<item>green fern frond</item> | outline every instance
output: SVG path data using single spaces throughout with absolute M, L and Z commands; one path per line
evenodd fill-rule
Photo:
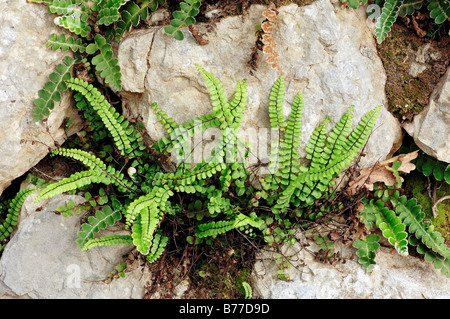
M 130 181 L 126 180 L 123 174 L 119 172 L 111 165 L 107 166 L 102 160 L 91 154 L 85 151 L 77 149 L 59 148 L 52 151 L 50 155 L 53 156 L 58 155 L 67 157 L 72 158 L 79 161 L 85 165 L 93 172 L 99 176 L 102 175 L 104 179 L 109 179 L 112 184 L 118 186 L 119 190 L 123 192 L 136 192 L 136 186 Z
M 256 220 L 253 218 L 245 215 L 240 212 L 236 217 L 230 220 L 213 221 L 208 223 L 198 225 L 197 230 L 196 228 L 195 235 L 199 238 L 210 236 L 216 236 L 227 232 L 233 229 L 243 227 L 247 225 L 257 228 L 261 228 L 263 221 Z
M 72 190 L 75 190 L 88 185 L 95 183 L 102 183 L 108 185 L 112 182 L 108 176 L 98 175 L 96 171 L 88 170 L 87 171 L 77 172 L 68 177 L 56 182 L 49 184 L 41 190 L 36 198 L 35 202 L 38 202 Z
M 247 80 L 245 79 L 243 80 L 238 80 L 237 83 L 235 93 L 232 100 L 229 102 L 230 112 L 231 117 L 229 123 L 231 129 L 235 129 L 239 128 L 241 121 L 243 117 L 243 113 L 246 107 L 248 94 L 247 91 Z
M 450 259 L 450 250 L 444 242 L 446 241 L 439 232 L 435 231 L 424 222 L 424 217 L 425 215 L 420 205 L 417 205 L 417 201 L 415 198 L 407 200 L 406 196 L 401 196 L 396 204 L 396 212 L 403 221 L 404 224 L 408 226 L 409 233 L 413 234 L 418 239 L 427 247 L 444 258 Z
M 163 126 L 168 134 L 171 135 L 179 126 L 179 124 L 165 113 L 159 106 L 157 103 L 152 103 L 151 106 L 155 113 L 157 118 Z
M 167 201 L 169 197 L 173 195 L 173 191 L 165 187 L 154 187 L 151 192 L 136 199 L 129 205 L 125 214 L 126 222 L 126 226 L 130 227 L 131 225 L 141 213 L 145 209 L 149 207 L 151 208 L 152 212 L 164 210 L 164 206 Z
M 106 83 L 110 86 L 112 90 L 117 91 L 121 91 L 121 76 L 120 67 L 117 58 L 114 58 L 114 54 L 111 47 L 111 44 L 108 43 L 104 37 L 99 34 L 97 34 L 94 38 L 95 43 L 92 43 L 87 46 L 86 51 L 89 54 L 93 54 L 99 51 L 100 53 L 94 56 L 91 62 L 95 67 L 96 70 L 102 78 L 104 78 Z
M 168 237 L 160 235 L 160 231 L 154 235 L 150 251 L 146 258 L 148 262 L 152 263 L 156 261 L 162 254 L 168 242 Z
M 280 161 L 278 170 L 275 175 L 279 178 L 280 183 L 283 185 L 289 185 L 294 176 L 300 172 L 300 157 L 298 153 L 298 149 L 300 146 L 301 131 L 303 108 L 304 104 L 303 97 L 300 92 L 295 97 L 292 106 L 292 110 L 287 121 L 286 130 L 284 138 L 280 143 Z
M 61 92 L 67 91 L 67 86 L 65 81 L 71 78 L 71 74 L 73 65 L 79 61 L 72 58 L 68 56 L 63 58 L 63 63 L 58 64 L 56 68 L 58 72 L 54 72 L 49 75 L 49 81 L 45 83 L 44 88 L 38 91 L 39 98 L 35 99 L 33 102 L 35 106 L 33 110 L 33 122 L 37 122 L 42 120 L 50 114 L 50 110 L 54 109 L 54 103 L 61 101 Z
M 310 169 L 319 169 L 322 165 L 322 152 L 326 144 L 327 138 L 326 132 L 329 122 L 329 117 L 327 116 L 326 120 L 320 123 L 311 135 L 309 140 L 305 147 L 306 157 L 310 162 Z
M 112 135 L 115 144 L 123 156 L 124 155 L 131 155 L 132 151 L 131 142 L 124 128 L 128 126 L 128 122 L 124 120 L 123 116 L 119 115 L 102 94 L 91 84 L 77 78 L 73 78 L 65 82 L 69 88 L 82 94 L 101 118 L 106 127 Z
M 420 9 L 422 6 L 424 2 L 423 0 L 404 0 L 399 12 L 399 16 L 404 17 L 407 15 L 412 15 L 415 11 Z
M 378 106 L 365 115 L 362 118 L 349 136 L 345 139 L 345 143 L 343 143 L 341 155 L 333 160 L 323 169 L 318 169 L 310 170 L 299 175 L 295 183 L 299 184 L 305 181 L 317 181 L 324 178 L 332 177 L 339 173 L 348 166 L 365 144 L 367 141 L 373 129 L 382 106 Z
M 173 12 L 173 18 L 170 23 L 170 25 L 165 27 L 164 29 L 167 35 L 173 36 L 176 40 L 183 40 L 185 35 L 179 30 L 183 27 L 191 25 L 196 22 L 195 17 L 199 12 L 199 8 L 201 4 L 201 0 L 185 0 L 184 2 L 180 2 L 180 10 Z
M 269 117 L 272 128 L 282 131 L 286 128 L 287 123 L 283 113 L 283 106 L 285 86 L 284 85 L 284 78 L 281 74 L 275 82 L 271 89 L 269 100 Z
M 6 215 L 2 220 L 0 215 L 0 242 L 6 238 L 12 233 L 13 229 L 17 224 L 17 219 L 23 203 L 29 195 L 35 191 L 35 188 L 28 187 L 19 191 L 9 203 L 8 208 Z
M 244 295 L 245 299 L 251 299 L 252 297 L 252 289 L 250 285 L 249 283 L 245 282 L 246 281 L 242 282 L 242 286 L 244 290 Z
M 133 244 L 132 236 L 128 235 L 108 235 L 110 236 L 106 236 L 98 238 L 94 238 L 87 240 L 83 246 L 81 248 L 83 251 L 91 249 L 95 247 L 107 246 L 119 244 Z
M 132 233 L 133 243 L 141 254 L 146 255 L 149 253 L 150 249 L 154 236 L 156 230 L 164 215 L 163 215 L 162 211 L 158 209 L 158 204 L 154 198 L 146 202 L 146 206 L 143 208 L 141 210 L 134 221 L 132 228 Z
M 147 19 L 148 14 L 148 10 L 156 11 L 159 5 L 164 5 L 166 0 L 143 0 L 138 2 L 130 1 L 125 4 L 120 12 L 120 17 L 116 23 L 115 33 L 116 41 L 120 41 L 121 38 L 125 32 L 130 31 L 131 28 L 138 26 L 141 20 Z
M 76 9 L 78 4 L 79 4 L 83 1 L 81 0 L 52 0 L 52 1 L 48 6 L 48 11 L 59 15 L 69 15 L 74 13 Z
M 353 243 L 353 247 L 358 249 L 356 253 L 358 257 L 358 261 L 362 266 L 367 273 L 372 273 L 373 269 L 376 264 L 375 260 L 376 252 L 380 246 L 379 242 L 380 238 L 377 234 L 373 234 L 368 236 L 363 240 L 357 240 Z
M 64 28 L 84 38 L 89 38 L 91 33 L 91 29 L 87 21 L 89 16 L 86 12 L 80 11 L 76 11 L 71 14 L 55 18 L 55 23 L 59 26 Z
M 231 115 L 230 106 L 227 99 L 225 92 L 220 81 L 208 72 L 202 67 L 200 65 L 196 64 L 197 69 L 200 75 L 203 79 L 208 88 L 210 95 L 212 107 L 212 116 L 217 118 L 220 122 L 219 129 L 225 129 L 230 124 L 231 120 Z
M 283 190 L 278 199 L 276 205 L 272 208 L 276 214 L 285 211 L 289 205 L 293 195 L 300 190 L 304 189 L 305 182 L 314 182 L 308 192 L 311 193 L 316 189 L 319 184 L 322 189 L 324 185 L 318 182 L 323 181 L 329 181 L 334 177 L 342 172 L 351 162 L 366 143 L 371 133 L 382 106 L 378 106 L 365 115 L 361 119 L 348 137 L 340 136 L 341 144 L 341 155 L 330 161 L 326 166 L 312 169 L 299 173 L 292 182 L 287 183 L 287 188 Z M 288 176 L 282 176 L 284 179 Z M 317 197 L 318 193 L 313 196 Z
M 51 47 L 53 51 L 60 49 L 64 52 L 67 52 L 69 49 L 74 52 L 79 52 L 81 53 L 85 52 L 87 44 L 82 43 L 82 42 L 81 38 L 75 39 L 72 37 L 68 37 L 67 40 L 65 34 L 60 34 L 59 36 L 55 33 L 50 36 L 50 37 L 46 44 L 46 47 L 49 48 Z
M 417 253 L 424 255 L 425 261 L 432 263 L 435 269 L 440 270 L 442 274 L 448 278 L 450 278 L 450 258 L 445 258 L 439 254 L 438 254 L 428 247 L 422 243 L 423 242 L 414 235 L 416 234 L 410 234 L 409 238 L 409 242 L 412 246 L 416 246 Z
M 375 28 L 375 32 L 377 39 L 378 43 L 382 43 L 387 36 L 390 32 L 392 26 L 396 20 L 402 6 L 405 0 L 386 0 L 382 10 L 381 15 L 377 19 Z
M 428 0 L 428 7 L 427 7 L 430 12 L 430 17 L 435 19 L 435 24 L 440 24 L 449 19 L 450 19 L 450 2 L 447 0 Z
M 87 244 L 89 240 L 94 238 L 94 235 L 104 228 L 105 230 L 107 226 L 111 226 L 115 224 L 115 222 L 121 220 L 122 216 L 121 212 L 116 210 L 110 209 L 112 208 L 108 206 L 104 206 L 102 211 L 96 211 L 94 216 L 89 216 L 87 222 L 82 224 L 81 227 L 82 231 L 78 232 L 78 237 L 76 240 L 78 247 L 83 248 Z
M 372 199 L 369 205 L 374 205 L 375 211 L 376 223 L 377 227 L 381 230 L 383 235 L 389 242 L 397 251 L 401 256 L 408 256 L 408 241 L 407 239 L 408 235 L 405 230 L 407 226 L 403 223 L 401 218 L 397 216 L 395 212 L 384 206 L 384 202 L 381 200 L 379 200 L 374 204 Z
M 104 25 L 108 26 L 118 20 L 120 17 L 119 8 L 123 5 L 130 0 L 107 0 L 105 1 L 98 1 L 96 8 L 98 12 L 96 24 L 99 25 Z

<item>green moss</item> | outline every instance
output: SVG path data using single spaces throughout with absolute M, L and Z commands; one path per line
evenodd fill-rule
M 390 36 L 381 44 L 378 45 L 378 50 L 385 69 L 387 77 L 386 88 L 386 95 L 388 100 L 389 110 L 401 120 L 410 119 L 411 116 L 421 111 L 427 104 L 432 89 L 428 83 L 426 78 L 418 77 L 413 79 L 409 74 L 409 62 L 410 58 L 407 53 L 421 45 L 411 36 L 411 31 L 403 29 L 396 24 L 392 29 Z
M 233 298 L 245 298 L 245 292 L 242 285 L 242 282 L 251 283 L 251 270 L 248 268 L 242 268 L 232 273 L 228 271 L 224 271 L 215 263 L 205 263 L 201 265 L 192 278 L 198 287 L 208 290 L 208 294 L 210 298 L 230 299 Z

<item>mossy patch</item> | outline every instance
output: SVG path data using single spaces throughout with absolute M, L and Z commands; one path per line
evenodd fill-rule
M 393 25 L 391 32 L 382 44 L 378 44 L 377 48 L 385 69 L 387 78 L 386 85 L 386 94 L 388 102 L 388 109 L 402 122 L 409 121 L 425 107 L 428 105 L 430 96 L 434 89 L 445 72 L 449 62 L 450 54 L 449 47 L 445 44 L 448 39 L 448 35 L 440 41 L 434 41 L 427 37 L 420 38 L 414 31 L 408 28 L 400 22 Z M 428 44 L 431 45 L 429 50 L 435 53 L 432 59 L 428 53 L 423 54 L 428 59 L 425 64 L 426 67 L 424 71 L 415 76 L 410 74 L 411 63 L 416 60 L 416 52 Z

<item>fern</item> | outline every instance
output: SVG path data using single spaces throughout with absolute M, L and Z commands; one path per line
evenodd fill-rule
M 210 93 L 211 102 L 212 106 L 212 116 L 219 120 L 219 128 L 224 129 L 228 126 L 229 122 L 232 122 L 231 111 L 225 92 L 219 80 L 209 73 L 202 67 L 200 65 L 196 65 L 198 71 L 201 76 L 205 82 L 207 86 Z
M 92 62 L 96 70 L 102 78 L 104 78 L 106 83 L 115 91 L 121 91 L 121 79 L 120 66 L 118 65 L 118 61 L 114 56 L 111 46 L 101 34 L 97 34 L 94 39 L 95 43 L 92 43 L 87 46 L 86 51 L 89 54 L 93 54 L 99 51 L 100 53 L 93 57 Z
M 85 186 L 96 183 L 102 183 L 107 185 L 111 184 L 111 179 L 108 177 L 101 174 L 99 176 L 96 171 L 88 170 L 87 171 L 77 172 L 68 177 L 56 182 L 49 184 L 43 189 L 39 193 L 35 201 L 38 202 L 55 196 L 56 195 L 60 194 L 74 190 L 79 189 Z
M 98 1 L 97 6 L 98 12 L 96 24 L 99 25 L 104 25 L 108 26 L 118 20 L 120 16 L 119 12 L 119 8 L 130 0 L 104 0 L 102 1 Z
M 97 241 L 93 244 L 89 240 L 93 239 L 95 234 L 104 229 L 108 226 L 114 225 L 116 221 L 120 220 L 122 216 L 120 211 L 116 211 L 112 209 L 108 206 L 104 206 L 102 211 L 96 211 L 94 216 L 89 216 L 87 222 L 81 225 L 82 231 L 78 232 L 78 237 L 76 240 L 77 245 L 81 248 L 85 247 L 86 244 L 86 250 L 92 245 L 98 244 L 99 246 L 101 241 Z
M 170 25 L 165 27 L 164 29 L 167 34 L 173 37 L 178 40 L 183 40 L 185 35 L 179 30 L 183 27 L 191 25 L 195 23 L 196 21 L 194 17 L 199 14 L 199 8 L 201 4 L 201 0 L 185 0 L 184 2 L 180 2 L 180 8 L 181 10 L 173 12 L 173 18 L 170 23 Z
M 409 242 L 412 246 L 416 246 L 416 249 L 419 254 L 423 254 L 426 262 L 432 263 L 435 269 L 440 270 L 442 274 L 448 278 L 450 278 L 450 258 L 445 258 L 440 255 L 436 253 L 425 245 L 416 237 L 412 233 L 409 238 Z
M 283 79 L 281 75 L 272 88 L 269 106 L 269 112 L 272 128 L 278 130 L 281 137 L 279 150 L 271 151 L 270 175 L 266 179 L 266 191 L 281 190 L 273 208 L 274 213 L 278 214 L 286 211 L 292 201 L 296 207 L 309 205 L 316 199 L 321 197 L 327 189 L 329 184 L 334 177 L 347 167 L 360 151 L 367 141 L 380 111 L 380 105 L 368 113 L 360 120 L 355 128 L 351 130 L 353 114 L 353 105 L 346 111 L 330 133 L 326 137 L 326 131 L 329 120 L 328 118 L 317 127 L 312 134 L 306 146 L 307 158 L 311 160 L 310 167 L 300 166 L 300 159 L 297 148 L 300 144 L 301 118 L 303 103 L 302 95 L 298 93 L 294 99 L 291 113 L 286 124 L 285 135 L 281 134 L 284 124 L 282 115 Z
M 72 158 L 79 161 L 88 167 L 92 172 L 98 176 L 102 176 L 103 180 L 107 180 L 111 183 L 116 185 L 120 191 L 125 192 L 134 192 L 136 188 L 131 181 L 126 180 L 123 174 L 119 172 L 111 165 L 107 166 L 104 162 L 95 156 L 84 151 L 76 149 L 59 148 L 52 151 L 51 156 L 59 155 L 67 157 Z
M 74 13 L 76 8 L 76 5 L 81 3 L 82 0 L 52 0 L 52 1 L 48 6 L 48 11 L 52 13 L 55 13 L 59 15 L 69 15 Z
M 67 86 L 65 81 L 71 78 L 71 74 L 73 65 L 79 61 L 67 56 L 63 58 L 63 63 L 58 64 L 56 68 L 58 72 L 54 72 L 49 75 L 49 81 L 45 83 L 44 88 L 38 91 L 39 98 L 35 99 L 33 102 L 35 106 L 33 110 L 33 122 L 37 122 L 42 120 L 50 114 L 50 110 L 54 109 L 55 103 L 61 101 L 61 92 L 67 91 Z
M 358 257 L 358 261 L 362 266 L 367 273 L 372 273 L 373 269 L 376 264 L 375 260 L 376 254 L 375 252 L 379 249 L 380 245 L 378 242 L 380 239 L 379 235 L 373 234 L 368 236 L 363 240 L 357 240 L 353 243 L 353 247 L 358 249 L 356 253 Z
M 118 244 L 131 244 L 133 243 L 132 238 L 130 235 L 108 235 L 110 236 L 106 236 L 98 238 L 94 238 L 87 240 L 81 248 L 83 251 L 94 248 L 94 247 L 107 246 Z
M 13 229 L 17 224 L 17 219 L 21 209 L 23 203 L 29 195 L 35 191 L 35 188 L 27 187 L 18 192 L 11 201 L 7 204 L 7 213 L 5 217 L 0 216 L 0 242 L 6 238 L 12 233 Z
M 162 219 L 163 215 L 158 209 L 156 201 L 153 200 L 148 202 L 148 205 L 142 209 L 134 222 L 132 227 L 132 231 L 133 243 L 141 254 L 146 255 L 149 253 L 150 249 L 154 236 L 155 230 L 156 232 L 158 226 Z
M 251 299 L 252 297 L 252 289 L 250 285 L 249 283 L 245 282 L 246 281 L 242 282 L 242 286 L 244 290 L 244 295 L 245 299 Z
M 76 11 L 69 15 L 58 17 L 54 20 L 57 25 L 66 29 L 84 38 L 89 38 L 91 33 L 91 28 L 87 22 L 89 16 L 86 12 L 80 11 Z
M 128 31 L 134 26 L 134 27 L 138 26 L 141 20 L 145 20 L 147 18 L 149 9 L 152 11 L 156 11 L 159 5 L 164 5 L 166 0 L 142 0 L 137 3 L 133 1 L 126 3 L 120 13 L 120 18 L 116 21 L 115 36 L 118 42 L 123 35 L 123 34 Z
M 75 40 L 73 37 L 68 37 L 66 40 L 66 36 L 64 34 L 58 35 L 54 33 L 50 37 L 46 44 L 46 47 L 49 48 L 51 47 L 53 51 L 60 49 L 64 52 L 66 52 L 70 49 L 74 52 L 78 52 L 82 53 L 85 52 L 86 48 L 87 45 L 82 43 L 82 40 L 79 38 Z
M 450 2 L 447 0 L 428 0 L 429 3 L 427 8 L 430 12 L 430 17 L 435 19 L 435 24 L 440 24 L 449 19 L 450 19 Z
M 393 246 L 401 256 L 408 256 L 408 246 L 407 248 L 408 241 L 407 239 L 408 235 L 405 231 L 406 227 L 401 218 L 397 216 L 395 212 L 387 208 L 382 200 L 379 200 L 374 204 L 372 200 L 369 205 L 375 208 L 374 215 L 376 219 L 376 223 L 377 227 L 381 230 L 383 235 L 389 242 Z
M 168 237 L 160 235 L 160 231 L 154 235 L 154 236 L 150 251 L 146 258 L 148 262 L 152 263 L 156 261 L 162 254 L 168 242 Z
M 65 82 L 67 82 L 68 87 L 73 90 L 81 93 L 86 99 L 97 113 L 113 137 L 115 145 L 118 148 L 122 155 L 127 155 L 131 156 L 133 150 L 131 141 L 126 132 L 128 122 L 124 120 L 123 116 L 120 116 L 99 91 L 91 84 L 77 78 L 73 78 Z
M 385 0 L 381 14 L 377 19 L 375 32 L 378 43 L 382 43 L 391 32 L 391 28 L 397 19 L 398 16 L 405 16 L 413 13 L 422 7 L 423 1 L 407 0 Z M 433 18 L 436 24 L 441 24 L 450 18 L 450 3 L 446 0 L 428 0 L 428 4 L 427 8 L 430 13 L 430 17 Z
M 284 138 L 280 143 L 280 161 L 278 169 L 275 176 L 279 178 L 279 183 L 286 185 L 290 184 L 295 175 L 300 172 L 300 157 L 298 153 L 298 149 L 300 146 L 301 123 L 304 103 L 302 95 L 299 92 L 295 97 L 292 106 L 292 110 L 288 119 L 286 127 L 286 132 Z
M 207 223 L 198 225 L 195 235 L 199 238 L 210 236 L 214 237 L 220 234 L 222 234 L 236 228 L 243 227 L 248 225 L 256 228 L 260 228 L 262 226 L 263 222 L 250 217 L 240 213 L 234 219 L 228 220 L 214 221 Z
M 386 0 L 382 10 L 381 15 L 377 18 L 376 25 L 375 33 L 377 38 L 378 43 L 382 43 L 387 36 L 390 32 L 392 26 L 396 20 L 404 0 Z
M 425 255 L 425 260 L 430 262 L 446 276 L 450 276 L 450 248 L 445 244 L 445 240 L 440 232 L 435 231 L 430 222 L 425 220 L 425 214 L 415 198 L 408 200 L 406 196 L 400 196 L 399 191 L 394 189 L 402 184 L 400 182 L 396 185 L 376 190 L 374 195 L 379 198 L 376 202 L 365 199 L 363 202 L 364 208 L 361 212 L 361 221 L 367 225 L 369 230 L 373 227 L 375 220 L 377 226 L 382 230 L 383 234 L 396 249 L 400 255 L 406 255 L 407 247 L 404 241 L 408 240 L 409 244 L 416 246 L 418 252 Z M 398 169 L 402 163 L 398 161 L 392 167 L 394 174 L 398 174 Z M 393 206 L 393 210 L 387 208 Z
M 432 250 L 435 253 L 440 255 L 445 258 L 450 258 L 450 251 L 443 241 L 445 241 L 441 234 L 424 223 L 424 217 L 425 215 L 422 210 L 420 205 L 417 205 L 416 199 L 407 200 L 406 196 L 400 197 L 396 203 L 396 212 L 408 228 L 409 233 L 413 234 L 418 239 L 428 248 Z
M 421 8 L 423 4 L 423 1 L 411 0 L 404 0 L 399 12 L 399 16 L 404 17 L 407 15 L 411 15 L 417 10 Z

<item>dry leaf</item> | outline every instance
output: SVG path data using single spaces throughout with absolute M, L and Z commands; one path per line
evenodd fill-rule
M 388 160 L 376 164 L 372 167 L 361 170 L 360 175 L 356 178 L 349 182 L 349 185 L 347 191 L 350 195 L 354 195 L 359 189 L 365 188 L 371 191 L 373 190 L 373 184 L 377 182 L 382 182 L 388 186 L 392 186 L 398 182 L 396 177 L 392 169 L 392 163 L 397 161 L 401 161 L 401 165 L 398 169 L 399 172 L 408 173 L 415 169 L 415 165 L 410 162 L 412 160 L 416 158 L 418 154 L 418 150 L 411 153 L 405 154 L 401 154 Z M 402 182 L 404 179 L 400 177 Z

